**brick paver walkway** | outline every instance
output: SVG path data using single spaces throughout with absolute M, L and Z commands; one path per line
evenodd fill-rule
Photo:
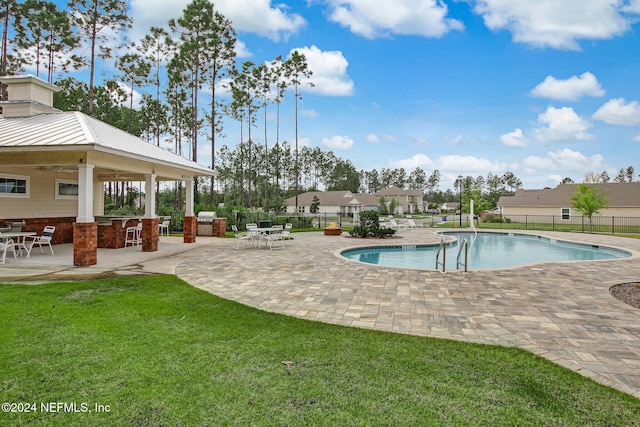
M 345 260 L 335 254 L 339 249 L 352 246 L 390 243 L 409 244 L 438 242 L 440 238 L 429 229 L 405 229 L 399 233 L 400 239 L 380 240 L 325 236 L 320 233 L 297 233 L 283 250 L 242 248 L 235 250 L 231 239 L 216 239 L 209 245 L 192 252 L 176 269 L 177 275 L 189 283 L 219 296 L 261 309 L 307 319 L 343 325 L 481 343 L 521 347 L 602 383 L 640 398 L 640 311 L 617 300 L 610 295 L 609 288 L 615 284 L 640 281 L 640 240 L 566 233 L 545 233 L 557 238 L 636 250 L 634 258 L 625 260 L 569 263 L 548 263 L 503 270 L 446 273 L 375 266 Z

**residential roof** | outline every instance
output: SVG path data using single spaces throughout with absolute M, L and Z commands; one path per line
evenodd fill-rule
M 569 199 L 574 193 L 577 184 L 562 184 L 554 188 L 537 189 L 527 190 L 521 189 L 517 190 L 514 196 L 501 196 L 497 205 L 500 207 L 519 207 L 536 206 L 540 207 L 559 206 L 567 206 L 571 204 Z M 619 183 L 591 184 L 598 192 L 607 196 L 608 200 L 607 206 L 612 207 L 636 207 L 640 206 L 640 182 L 633 182 L 631 183 Z
M 400 188 L 396 186 L 392 186 L 385 189 L 379 191 L 375 193 L 375 195 L 382 196 L 423 196 L 423 192 L 420 190 L 405 190 Z
M 314 196 L 318 197 L 321 206 L 346 206 L 351 205 L 374 206 L 378 206 L 378 197 L 368 194 L 358 193 L 354 193 L 344 190 L 338 191 L 318 191 L 306 192 L 298 195 L 298 206 L 311 206 Z M 287 206 L 291 206 L 295 205 L 296 198 L 294 196 L 286 199 Z
M 215 174 L 213 170 L 143 140 L 135 136 L 80 112 L 57 112 L 25 117 L 0 118 L 0 149 L 10 151 L 40 151 L 70 149 L 95 150 L 157 164 L 162 164 L 173 167 L 179 166 L 195 176 L 210 176 Z

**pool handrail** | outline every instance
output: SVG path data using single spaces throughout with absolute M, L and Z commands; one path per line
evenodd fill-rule
M 460 265 L 464 265 L 464 271 L 467 272 L 468 256 L 468 242 L 466 238 L 465 237 L 460 244 L 457 256 L 456 265 L 456 269 L 458 270 L 460 269 Z M 460 259 L 462 253 L 463 247 L 464 249 L 464 262 L 461 262 Z
M 445 272 L 446 258 L 446 242 L 444 238 L 444 236 L 441 240 L 436 257 L 436 262 L 435 269 L 438 270 L 438 266 L 442 264 L 442 270 L 443 274 Z M 443 256 L 443 261 L 439 263 L 439 257 L 442 250 Z

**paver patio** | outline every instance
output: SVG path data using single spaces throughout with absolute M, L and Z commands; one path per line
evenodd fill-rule
M 431 229 L 407 229 L 399 232 L 400 238 L 391 240 L 356 239 L 323 235 L 319 233 L 299 233 L 279 251 L 249 248 L 233 249 L 233 240 L 221 239 L 194 253 L 176 268 L 177 275 L 189 283 L 219 296 L 261 309 L 307 319 L 343 325 L 481 343 L 521 347 L 602 383 L 640 398 L 640 310 L 618 301 L 610 295 L 609 288 L 615 284 L 640 281 L 640 240 L 569 233 L 540 233 L 563 239 L 635 250 L 635 258 L 625 260 L 537 264 L 504 270 L 460 272 L 441 272 L 374 266 L 341 259 L 334 252 L 344 247 L 377 244 L 409 244 L 438 242 L 440 238 Z

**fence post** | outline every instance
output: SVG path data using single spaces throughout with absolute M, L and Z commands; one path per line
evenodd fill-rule
M 615 235 L 615 216 L 612 216 L 612 227 L 611 234 L 614 235 Z

